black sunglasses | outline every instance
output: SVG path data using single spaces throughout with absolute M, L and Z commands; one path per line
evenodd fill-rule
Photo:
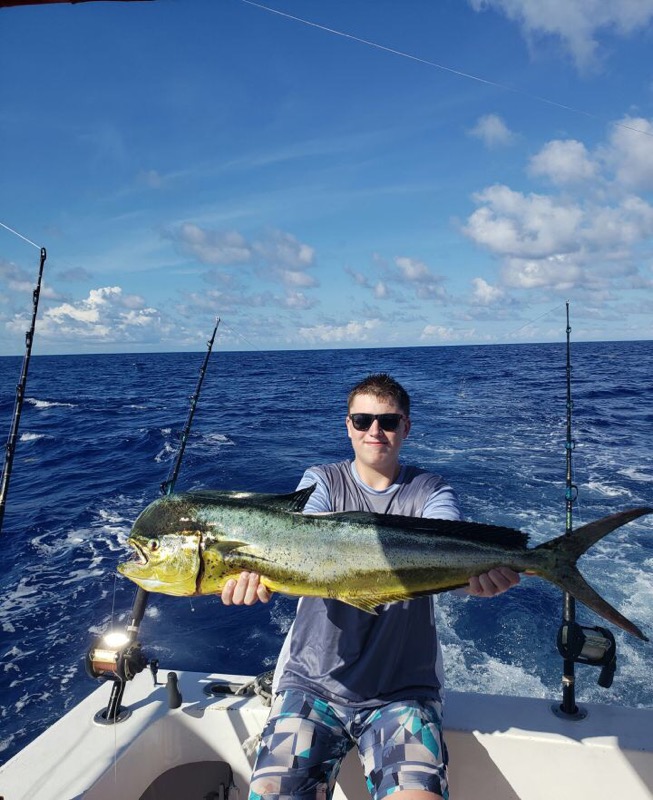
M 401 420 L 405 419 L 404 415 L 397 413 L 371 414 L 366 413 L 356 413 L 348 415 L 354 428 L 358 431 L 367 431 L 376 419 L 383 431 L 392 432 L 396 431 Z

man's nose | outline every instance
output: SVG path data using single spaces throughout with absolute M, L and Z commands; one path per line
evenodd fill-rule
M 378 419 L 374 419 L 370 427 L 369 431 L 372 435 L 377 436 L 383 434 L 383 430 Z

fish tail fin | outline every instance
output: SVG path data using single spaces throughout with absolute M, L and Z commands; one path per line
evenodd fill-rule
M 617 513 L 585 525 L 577 529 L 570 535 L 565 534 L 534 549 L 544 555 L 547 551 L 555 553 L 556 557 L 553 561 L 546 559 L 547 564 L 536 571 L 543 577 L 554 583 L 601 616 L 640 639 L 649 641 L 639 628 L 603 599 L 585 580 L 576 566 L 577 560 L 593 545 L 613 530 L 639 517 L 653 512 L 653 507 L 640 507 Z

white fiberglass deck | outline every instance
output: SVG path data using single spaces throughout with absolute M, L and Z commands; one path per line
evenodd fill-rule
M 183 701 L 181 708 L 169 710 L 165 686 L 153 687 L 150 674 L 143 673 L 127 686 L 123 703 L 133 711 L 129 719 L 116 726 L 98 726 L 93 720 L 94 714 L 106 707 L 110 685 L 102 686 L 0 769 L 0 800 L 137 800 L 152 782 L 167 769 L 188 762 L 223 760 L 231 765 L 240 800 L 245 800 L 253 756 L 247 756 L 240 743 L 260 731 L 268 710 L 257 697 L 207 696 L 202 689 L 214 680 L 243 680 L 223 675 L 178 672 Z M 588 717 L 578 722 L 559 719 L 550 711 L 550 701 L 448 692 L 446 707 L 446 738 L 451 758 L 451 800 L 601 800 L 651 800 L 653 796 L 653 709 L 629 709 L 612 706 L 586 706 Z M 368 798 L 356 754 L 350 754 L 341 771 L 335 800 Z M 190 788 L 183 800 L 195 800 Z

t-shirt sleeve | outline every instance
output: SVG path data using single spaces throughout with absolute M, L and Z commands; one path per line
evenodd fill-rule
M 315 484 L 315 488 L 302 511 L 307 514 L 328 512 L 332 511 L 329 492 L 326 482 L 321 474 L 309 468 L 302 477 L 297 487 L 297 491 Z
M 462 515 L 457 495 L 451 487 L 444 483 L 435 489 L 427 499 L 422 513 L 422 517 L 435 519 L 458 520 L 462 520 Z

